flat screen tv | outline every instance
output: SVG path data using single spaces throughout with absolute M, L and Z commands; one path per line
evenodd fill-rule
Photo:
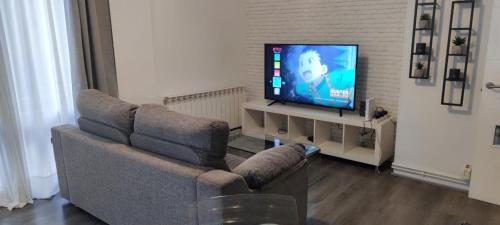
M 312 44 L 265 44 L 265 95 L 266 99 L 284 102 L 289 102 L 349 110 L 355 110 L 358 45 Z

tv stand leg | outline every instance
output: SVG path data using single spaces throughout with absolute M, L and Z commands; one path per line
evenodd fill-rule
M 341 118 L 343 115 L 343 110 L 341 109 L 339 109 L 339 114 Z
M 279 103 L 285 105 L 286 105 L 285 102 L 279 101 L 280 100 L 276 100 L 272 102 L 267 105 L 267 106 L 271 106 L 277 103 Z

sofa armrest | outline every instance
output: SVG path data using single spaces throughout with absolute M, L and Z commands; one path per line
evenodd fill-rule
M 278 180 L 281 180 L 293 174 L 302 168 L 308 163 L 304 151 L 304 146 L 300 144 L 290 144 L 288 145 L 281 146 L 258 153 L 245 161 L 235 168 L 232 172 L 241 175 L 248 184 L 251 189 L 257 189 L 259 190 L 270 186 Z
M 241 194 L 246 194 L 250 193 L 248 186 L 244 179 L 239 175 L 225 171 L 221 170 L 212 170 L 202 174 L 198 177 L 197 184 L 198 199 L 200 200 L 215 197 L 228 195 Z
M 304 151 L 304 146 L 299 144 L 291 144 L 270 149 L 259 153 L 253 156 L 235 168 L 233 172 L 241 175 L 253 190 L 253 193 L 264 194 L 275 194 L 292 196 L 297 202 L 297 206 L 300 225 L 305 225 L 307 217 L 307 201 L 308 189 L 307 160 Z
M 53 146 L 53 150 L 56 166 L 58 176 L 58 180 L 60 191 L 60 195 L 67 200 L 71 201 L 68 184 L 68 180 L 66 172 L 66 165 L 64 159 L 64 153 L 62 145 L 62 135 L 64 131 L 71 130 L 78 130 L 77 126 L 69 125 L 62 125 L 60 126 L 54 127 L 50 130 L 52 135 L 51 140 Z
M 251 192 L 243 178 L 239 175 L 221 170 L 212 170 L 199 175 L 197 182 L 197 197 L 198 219 L 200 223 L 214 224 L 218 224 L 224 221 L 224 207 L 223 198 L 218 197 L 242 194 L 250 194 Z M 210 221 L 217 221 L 217 223 L 207 223 Z

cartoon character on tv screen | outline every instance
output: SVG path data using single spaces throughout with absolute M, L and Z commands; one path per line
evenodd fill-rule
M 348 66 L 342 65 L 342 60 L 335 62 L 335 59 L 342 56 L 342 52 L 327 50 L 320 47 L 306 47 L 301 52 L 298 58 L 298 67 L 296 75 L 296 79 L 295 94 L 299 95 L 303 99 L 311 103 L 344 108 L 353 108 L 354 99 L 355 73 L 355 68 L 348 68 Z

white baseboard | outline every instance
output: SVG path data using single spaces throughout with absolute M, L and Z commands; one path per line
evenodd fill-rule
M 468 192 L 469 188 L 469 182 L 466 180 L 441 174 L 430 172 L 412 168 L 405 166 L 393 164 L 392 166 L 394 175 L 401 176 L 414 179 L 423 181 L 460 190 Z

